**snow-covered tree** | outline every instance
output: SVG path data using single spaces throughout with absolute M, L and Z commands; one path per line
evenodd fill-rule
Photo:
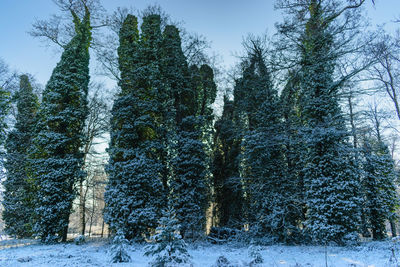
M 127 239 L 143 240 L 143 234 L 149 234 L 149 230 L 156 227 L 159 214 L 165 198 L 164 180 L 162 176 L 165 172 L 160 153 L 163 149 L 158 126 L 161 120 L 159 94 L 161 87 L 158 55 L 161 34 L 160 29 L 160 17 L 156 15 L 147 16 L 143 20 L 141 36 L 139 35 L 136 16 L 128 15 L 120 29 L 119 66 L 121 73 L 120 87 L 121 91 L 114 103 L 112 110 L 111 129 L 111 139 L 109 151 L 110 159 L 107 168 L 109 179 L 105 194 L 106 207 L 105 212 L 105 221 L 110 224 L 112 230 L 122 231 Z
M 244 132 L 243 151 L 243 162 L 244 168 L 243 173 L 246 190 L 246 198 L 248 199 L 249 219 L 251 230 L 262 236 L 269 235 L 274 236 L 283 241 L 296 225 L 291 225 L 292 221 L 287 218 L 292 204 L 291 200 L 296 190 L 295 185 L 289 180 L 285 174 L 283 151 L 282 125 L 281 120 L 282 113 L 277 91 L 272 84 L 269 71 L 266 66 L 265 53 L 262 46 L 253 41 L 253 47 L 250 52 L 248 62 L 241 77 L 236 83 L 235 92 L 237 107 L 245 116 L 245 124 L 249 128 Z
M 177 155 L 172 161 L 174 168 L 174 175 L 171 180 L 170 185 L 170 196 L 173 206 L 176 211 L 176 216 L 181 226 L 181 233 L 184 238 L 189 237 L 194 238 L 204 232 L 206 219 L 207 197 L 206 170 L 206 155 L 204 149 L 204 145 L 201 140 L 201 132 L 199 124 L 199 119 L 194 116 L 187 116 L 182 120 L 177 142 L 178 146 L 177 151 Z
M 224 227 L 241 228 L 243 220 L 243 192 L 239 172 L 239 159 L 241 144 L 241 139 L 238 138 L 236 125 L 234 119 L 234 103 L 225 96 L 222 116 L 216 121 L 215 126 L 214 146 L 212 167 L 213 177 L 212 185 L 214 193 L 213 200 L 215 204 L 214 213 L 215 221 L 214 226 Z
M 286 55 L 283 59 L 287 65 L 295 66 L 297 74 L 299 87 L 299 107 L 298 111 L 302 118 L 301 134 L 307 151 L 302 172 L 304 176 L 305 194 L 307 209 L 305 229 L 316 242 L 335 241 L 339 243 L 345 242 L 349 238 L 356 238 L 360 212 L 359 179 L 358 165 L 354 160 L 352 148 L 348 144 L 348 133 L 339 103 L 340 99 L 339 92 L 343 85 L 364 68 L 358 64 L 347 64 L 356 68 L 348 68 L 345 75 L 337 71 L 340 58 L 349 62 L 351 56 L 357 52 L 358 45 L 355 40 L 358 35 L 361 16 L 357 13 L 365 1 L 342 1 L 322 0 L 290 1 L 282 0 L 277 2 L 277 7 L 286 11 L 287 16 L 284 22 L 279 25 L 278 30 L 281 36 L 279 49 Z
M 388 148 L 382 141 L 364 140 L 364 146 L 363 150 L 364 160 L 363 162 L 364 174 L 362 181 L 364 196 L 366 217 L 368 224 L 372 231 L 372 236 L 374 240 L 383 240 L 386 236 L 386 223 L 389 219 L 395 221 L 397 216 L 395 212 L 399 204 L 398 196 L 396 191 L 395 180 L 397 176 L 397 172 L 394 168 L 394 162 L 391 156 Z
M 20 238 L 32 236 L 32 227 L 34 216 L 34 204 L 35 192 L 33 180 L 29 176 L 29 169 L 28 160 L 29 150 L 32 140 L 35 135 L 36 119 L 36 115 L 39 105 L 38 98 L 34 93 L 27 75 L 21 75 L 20 80 L 20 87 L 17 96 L 17 115 L 14 129 L 8 135 L 5 147 L 7 151 L 5 167 L 7 171 L 7 178 L 3 184 L 5 189 L 3 202 L 4 208 L 2 216 L 5 223 L 5 229 L 9 235 Z
M 121 230 L 119 230 L 113 239 L 112 245 L 110 249 L 110 255 L 112 264 L 113 263 L 118 263 L 131 262 L 131 258 L 128 253 L 128 247 L 129 243 L 128 241 Z
M 89 47 L 91 40 L 90 14 L 86 6 L 82 19 L 71 8 L 71 13 L 73 17 L 75 26 L 75 35 L 65 47 L 60 60 L 53 72 L 43 94 L 42 104 L 38 113 L 37 135 L 34 139 L 31 154 L 32 177 L 38 189 L 35 202 L 36 223 L 34 229 L 35 234 L 40 237 L 43 242 L 53 242 L 61 239 L 65 241 L 67 237 L 68 223 L 73 201 L 76 196 L 75 184 L 86 174 L 82 171 L 83 159 L 82 148 L 84 140 L 83 128 L 87 114 L 87 98 L 89 78 Z
M 248 249 L 248 256 L 249 256 L 251 260 L 249 264 L 251 267 L 256 266 L 261 266 L 264 261 L 264 260 L 261 254 L 262 248 L 256 245 L 252 244 Z
M 290 236 L 287 236 L 286 242 L 304 242 L 304 240 L 301 236 L 302 232 L 302 224 L 305 219 L 304 186 L 304 178 L 303 169 L 305 162 L 307 152 L 301 131 L 303 127 L 302 117 L 299 111 L 299 101 L 300 99 L 298 78 L 294 73 L 289 73 L 288 78 L 280 96 L 280 100 L 282 107 L 283 131 L 282 135 L 283 141 L 283 150 L 286 181 L 287 181 L 289 191 L 291 192 L 290 201 L 291 205 L 289 205 L 286 219 L 289 225 L 291 225 Z
M 145 254 L 147 256 L 151 256 L 154 258 L 150 264 L 152 266 L 162 267 L 175 266 L 182 266 L 189 265 L 191 257 L 187 250 L 187 246 L 185 242 L 179 232 L 180 230 L 180 226 L 175 216 L 175 213 L 173 209 L 169 209 L 164 212 L 164 214 L 159 221 L 159 225 L 156 230 L 156 234 L 152 238 L 153 243 L 147 246 Z
M 218 257 L 215 263 L 215 264 L 212 265 L 212 267 L 230 267 L 235 266 L 224 256 L 222 255 Z
M 189 236 L 193 237 L 205 229 L 205 214 L 207 195 L 206 179 L 207 161 L 205 146 L 203 142 L 204 121 L 206 117 L 202 115 L 208 111 L 210 99 L 205 95 L 211 89 L 206 85 L 199 89 L 196 83 L 192 82 L 186 58 L 183 53 L 178 29 L 174 26 L 167 25 L 163 33 L 162 54 L 162 70 L 167 87 L 170 92 L 170 96 L 173 101 L 174 111 L 174 125 L 169 127 L 171 133 L 175 130 L 175 135 L 169 135 L 176 141 L 169 146 L 170 153 L 174 155 L 171 161 L 172 173 L 169 184 L 170 194 L 170 198 L 173 206 L 176 212 L 176 216 L 181 226 L 181 235 L 185 238 Z M 200 84 L 204 80 L 203 74 L 205 67 L 200 67 Z M 201 111 L 201 105 L 203 105 L 203 111 Z

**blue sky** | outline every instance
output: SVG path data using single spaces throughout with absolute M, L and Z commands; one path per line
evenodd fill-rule
M 281 20 L 280 12 L 274 10 L 274 0 L 204 0 L 200 1 L 190 0 L 159 0 L 158 2 L 141 0 L 102 0 L 104 7 L 110 12 L 121 6 L 131 7 L 142 10 L 146 5 L 157 3 L 175 20 L 184 21 L 188 31 L 196 32 L 205 36 L 212 42 L 212 50 L 221 55 L 224 65 L 229 66 L 236 62 L 232 53 L 240 51 L 242 38 L 248 33 L 260 34 L 268 30 L 269 34 L 274 32 L 274 23 Z M 0 9 L 3 13 L 0 17 L 0 33 L 2 37 L 0 43 L 0 57 L 14 69 L 23 72 L 28 72 L 34 75 L 40 83 L 45 84 L 50 76 L 52 70 L 59 59 L 60 54 L 53 49 L 46 47 L 40 40 L 32 38 L 28 33 L 35 18 L 46 19 L 53 13 L 58 13 L 57 8 L 51 0 L 0 0 Z M 400 0 L 376 0 L 376 6 L 372 8 L 372 4 L 368 2 L 368 12 L 373 24 L 390 23 L 396 16 L 400 18 Z

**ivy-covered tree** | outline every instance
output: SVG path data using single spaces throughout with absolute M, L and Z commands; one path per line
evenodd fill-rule
M 162 62 L 163 66 L 162 70 L 167 87 L 170 91 L 170 96 L 173 101 L 175 120 L 175 126 L 169 129 L 175 132 L 176 144 L 169 147 L 173 152 L 174 156 L 172 160 L 172 174 L 169 185 L 171 202 L 176 212 L 177 219 L 181 226 L 181 234 L 184 238 L 193 237 L 205 229 L 205 216 L 207 200 L 207 187 L 206 183 L 207 165 L 207 160 L 205 148 L 203 141 L 204 122 L 205 118 L 201 114 L 201 112 L 206 113 L 210 108 L 207 101 L 214 101 L 208 100 L 205 94 L 209 93 L 210 87 L 206 85 L 202 86 L 202 96 L 198 91 L 197 83 L 191 80 L 191 74 L 189 70 L 186 58 L 183 53 L 178 29 L 174 26 L 167 25 L 164 31 L 162 48 L 163 56 Z M 205 73 L 203 76 L 206 67 L 202 66 L 199 73 L 200 77 L 199 83 L 203 84 Z M 200 111 L 201 104 L 205 107 Z M 213 114 L 208 114 L 209 117 Z M 212 71 L 211 78 L 213 78 Z
M 204 149 L 206 153 L 205 165 L 206 167 L 206 176 L 208 181 L 208 185 L 210 188 L 211 167 L 212 163 L 213 145 L 214 123 L 214 111 L 212 107 L 216 99 L 217 93 L 217 86 L 215 80 L 214 74 L 214 70 L 207 64 L 202 64 L 199 69 L 195 66 L 191 66 L 190 70 L 192 78 L 192 85 L 195 89 L 197 93 L 197 111 L 196 115 L 200 121 L 200 126 L 199 130 L 202 132 L 201 139 L 204 145 Z
M 38 113 L 37 135 L 34 139 L 31 154 L 32 177 L 38 190 L 35 203 L 36 223 L 34 227 L 35 234 L 44 242 L 54 242 L 60 240 L 65 241 L 67 237 L 68 223 L 73 201 L 76 196 L 75 184 L 86 174 L 82 171 L 83 159 L 82 148 L 84 140 L 83 128 L 88 111 L 87 106 L 87 98 L 89 78 L 89 47 L 91 40 L 90 11 L 86 8 L 82 19 L 71 9 L 75 27 L 75 35 L 65 47 L 60 60 L 53 72 L 43 94 L 42 104 Z
M 283 150 L 283 139 L 282 110 L 277 91 L 273 86 L 269 72 L 266 65 L 265 52 L 260 44 L 253 41 L 253 47 L 249 54 L 249 59 L 242 76 L 238 80 L 235 87 L 235 94 L 238 98 L 236 102 L 238 109 L 242 111 L 248 129 L 244 133 L 243 152 L 243 168 L 244 184 L 246 188 L 246 196 L 248 204 L 250 229 L 255 235 L 262 236 L 269 235 L 277 238 L 282 241 L 287 239 L 296 227 L 296 222 L 290 218 L 293 204 L 293 198 L 297 189 L 292 180 L 287 179 Z
M 177 218 L 181 226 L 181 233 L 184 238 L 194 238 L 200 234 L 204 233 L 206 220 L 207 197 L 206 170 L 206 155 L 204 149 L 204 145 L 201 140 L 202 134 L 199 124 L 199 119 L 194 116 L 188 116 L 183 119 L 181 123 L 177 141 L 178 148 L 176 157 L 172 161 L 174 168 L 174 175 L 171 180 L 170 185 L 171 198 L 174 209 L 176 209 Z
M 397 216 L 395 212 L 399 204 L 398 196 L 396 191 L 395 180 L 397 176 L 397 172 L 394 168 L 394 162 L 391 156 L 388 148 L 382 141 L 364 140 L 363 154 L 364 156 L 363 164 L 364 174 L 362 181 L 365 203 L 365 211 L 369 228 L 372 230 L 372 236 L 374 240 L 383 240 L 386 236 L 386 222 L 392 220 L 396 220 Z
M 3 212 L 2 217 L 5 223 L 5 231 L 11 236 L 15 236 L 19 238 L 31 237 L 34 220 L 34 207 L 35 190 L 33 181 L 28 175 L 29 166 L 28 162 L 29 148 L 35 135 L 36 120 L 36 116 L 39 106 L 38 98 L 34 93 L 27 75 L 20 75 L 20 87 L 16 96 L 17 102 L 17 115 L 14 129 L 8 135 L 5 147 L 7 151 L 5 167 L 7 171 L 7 178 L 3 183 L 4 189 Z
M 290 231 L 290 236 L 287 236 L 286 242 L 304 242 L 304 236 L 302 237 L 304 227 L 306 208 L 304 200 L 304 176 L 303 169 L 306 163 L 305 162 L 307 152 L 305 144 L 302 134 L 303 125 L 302 116 L 300 111 L 299 78 L 293 73 L 289 73 L 287 82 L 280 95 L 280 102 L 282 106 L 282 124 L 283 130 L 282 135 L 284 164 L 286 180 L 289 186 L 290 195 L 290 201 L 291 205 L 288 206 L 287 215 L 286 219 L 288 223 Z
M 306 229 L 315 242 L 322 242 L 333 241 L 342 243 L 349 239 L 356 239 L 360 212 L 359 208 L 360 200 L 358 193 L 359 181 L 357 165 L 354 161 L 353 154 L 347 142 L 347 133 L 344 119 L 339 104 L 339 90 L 342 84 L 358 71 L 354 71 L 350 76 L 337 78 L 334 73 L 339 57 L 351 53 L 342 45 L 345 39 L 347 44 L 351 42 L 353 36 L 344 25 L 350 25 L 351 20 L 339 20 L 347 13 L 347 18 L 356 19 L 355 14 L 350 12 L 354 11 L 363 3 L 353 5 L 340 2 L 341 9 L 328 0 L 322 1 L 310 0 L 297 5 L 291 5 L 291 2 L 280 1 L 280 7 L 287 10 L 293 19 L 293 27 L 284 24 L 279 29 L 284 36 L 294 36 L 289 40 L 295 40 L 296 53 L 299 57 L 299 93 L 301 97 L 299 105 L 303 123 L 302 135 L 305 142 L 307 151 L 304 168 L 305 197 L 307 206 Z M 294 14 L 307 14 L 307 16 L 294 16 Z
M 217 87 L 214 78 L 214 72 L 212 68 L 206 64 L 202 64 L 199 69 L 195 66 L 191 66 L 190 68 L 192 79 L 193 86 L 194 86 L 197 93 L 197 115 L 203 117 L 205 126 L 204 127 L 206 132 L 208 126 L 209 128 L 212 123 L 214 118 L 212 105 L 216 99 L 217 91 Z
M 234 228 L 241 229 L 243 224 L 244 203 L 243 196 L 243 190 L 239 173 L 239 159 L 241 144 L 241 139 L 237 138 L 236 125 L 234 119 L 234 105 L 232 100 L 230 100 L 225 96 L 222 116 L 216 121 L 215 126 L 214 146 L 212 167 L 213 177 L 212 185 L 214 193 L 213 200 L 215 204 L 213 211 L 213 217 L 214 219 L 213 226 Z
M 105 194 L 106 207 L 105 212 L 105 221 L 110 224 L 111 229 L 122 232 L 128 240 L 143 240 L 144 235 L 149 235 L 149 231 L 157 226 L 157 220 L 166 197 L 165 192 L 165 167 L 162 163 L 163 147 L 160 138 L 160 130 L 159 126 L 163 117 L 160 113 L 160 99 L 162 92 L 159 59 L 159 50 L 161 34 L 160 27 L 160 18 L 157 14 L 144 17 L 140 35 L 139 35 L 136 16 L 128 15 L 120 29 L 119 65 L 121 73 L 120 87 L 121 91 L 114 103 L 111 122 L 111 139 L 109 151 L 110 159 L 107 168 L 109 179 Z

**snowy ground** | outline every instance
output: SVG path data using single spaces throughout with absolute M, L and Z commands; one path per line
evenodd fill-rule
M 108 250 L 110 246 L 107 241 L 91 241 L 79 246 L 74 244 L 43 245 L 31 240 L 20 242 L 13 240 L 2 240 L 0 244 L 0 267 L 27 266 L 37 267 L 44 266 L 80 266 L 148 266 L 149 258 L 143 255 L 143 246 L 134 245 L 130 253 L 133 262 L 122 264 L 110 264 Z M 400 266 L 395 264 L 396 260 L 392 256 L 392 249 L 395 244 L 395 256 L 400 258 L 400 243 L 396 244 L 389 242 L 373 242 L 365 243 L 359 246 L 350 248 L 334 247 L 302 246 L 284 246 L 278 245 L 262 247 L 261 253 L 264 260 L 263 266 L 291 266 L 295 267 L 326 266 L 325 257 L 327 257 L 328 266 L 374 266 L 378 267 L 393 266 Z M 219 256 L 223 255 L 231 261 L 232 266 L 246 266 L 250 260 L 247 246 L 231 245 L 214 245 L 205 243 L 190 246 L 189 252 L 193 258 L 194 266 L 212 266 Z

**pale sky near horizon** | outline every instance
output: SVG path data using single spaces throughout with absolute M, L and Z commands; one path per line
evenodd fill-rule
M 148 5 L 156 3 L 160 5 L 166 13 L 170 14 L 173 20 L 185 22 L 184 27 L 189 31 L 204 35 L 211 43 L 211 50 L 220 55 L 226 68 L 232 66 L 236 60 L 232 53 L 241 51 L 242 38 L 249 33 L 263 34 L 267 29 L 269 33 L 275 33 L 274 24 L 282 19 L 280 11 L 274 10 L 274 0 L 204 0 L 200 1 L 188 0 L 161 0 L 157 1 L 135 0 L 102 0 L 103 7 L 110 13 L 118 7 L 132 7 L 139 10 L 144 8 Z M 2 37 L 0 44 L 0 57 L 14 70 L 33 74 L 39 83 L 45 85 L 61 55 L 53 49 L 47 47 L 38 39 L 32 37 L 27 33 L 35 19 L 48 19 L 51 14 L 58 13 L 58 7 L 50 0 L 0 0 L 0 9 L 3 13 L 0 17 L 0 33 Z M 390 28 L 395 17 L 400 17 L 400 0 L 375 0 L 376 4 L 373 8 L 371 3 L 367 3 L 367 9 L 372 24 L 388 23 Z

